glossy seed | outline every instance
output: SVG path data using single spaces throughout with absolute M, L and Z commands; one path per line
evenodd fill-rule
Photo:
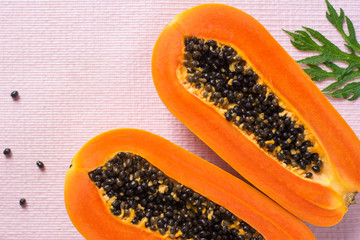
M 43 169 L 45 166 L 43 162 L 41 161 L 37 161 L 36 164 L 40 169 Z
M 275 149 L 276 145 L 275 144 L 271 144 L 271 143 L 267 145 L 268 152 L 269 151 L 273 151 Z
M 3 152 L 4 155 L 9 156 L 11 153 L 11 149 L 9 148 L 5 148 Z
M 291 166 L 295 168 L 299 166 L 299 164 L 295 161 L 291 161 L 289 158 L 288 160 L 288 164 L 286 165 L 291 164 Z
M 21 198 L 19 201 L 20 206 L 24 206 L 26 203 L 26 199 L 25 198 Z
M 279 152 L 278 154 L 277 152 L 277 158 L 280 160 L 284 160 L 285 157 L 284 154 Z
M 319 154 L 318 153 L 315 153 L 311 154 L 311 160 L 314 161 L 318 161 L 319 159 Z
M 316 163 L 317 166 L 320 167 L 324 164 L 323 163 L 321 160 L 317 160 Z
M 13 99 L 16 99 L 19 95 L 18 91 L 12 91 L 10 95 Z
M 315 173 L 319 173 L 320 171 L 320 167 L 318 166 L 313 166 L 312 169 Z

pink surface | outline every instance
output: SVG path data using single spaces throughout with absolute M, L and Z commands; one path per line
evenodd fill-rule
M 70 240 L 83 239 L 69 220 L 64 206 L 63 195 L 64 176 L 72 157 L 83 144 L 92 137 L 107 130 L 124 127 L 140 128 L 160 135 L 232 173 L 235 172 L 183 125 L 169 113 L 158 97 L 152 82 L 151 71 L 151 55 L 154 44 L 163 27 L 178 13 L 205 1 L 168 1 L 135 2 L 123 1 L 56 1 L 0 2 L 0 9 L 0 137 L 0 151 L 9 146 L 13 151 L 12 158 L 0 157 L 0 240 L 40 240 L 47 239 Z M 319 30 L 335 43 L 342 44 L 340 36 L 325 18 L 325 1 L 308 0 L 291 2 L 286 0 L 269 1 L 261 0 L 217 1 L 240 8 L 257 18 L 296 60 L 306 55 L 292 47 L 288 36 L 280 29 L 297 30 L 303 25 Z M 351 206 L 341 223 L 332 227 L 324 228 L 308 225 L 318 240 L 360 240 L 360 205 Z M 353 102 L 329 99 L 355 132 L 360 137 L 360 100 Z M 356 0 L 332 1 L 337 10 L 341 6 L 353 21 L 359 36 L 360 32 L 360 2 Z M 21 98 L 14 102 L 9 95 L 12 90 L 18 90 Z M 40 171 L 35 164 L 38 159 L 46 164 L 46 170 Z M 28 204 L 24 210 L 18 203 L 21 197 L 26 197 Z M 317 85 L 321 88 L 327 86 L 325 82 Z

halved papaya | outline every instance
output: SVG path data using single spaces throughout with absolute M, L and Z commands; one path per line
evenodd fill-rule
M 158 136 L 145 131 L 133 129 L 117 129 L 100 134 L 85 144 L 75 156 L 65 178 L 65 202 L 67 211 L 74 225 L 87 240 L 118 239 L 124 240 L 141 239 L 233 239 L 241 240 L 248 239 L 254 240 L 269 239 L 279 240 L 284 239 L 315 239 L 311 232 L 301 221 L 264 195 L 240 180 L 206 161 Z
M 258 188 L 293 214 L 310 223 L 321 226 L 331 226 L 340 221 L 360 188 L 360 142 L 356 135 L 306 74 L 261 24 L 249 15 L 235 8 L 219 4 L 205 4 L 190 9 L 176 16 L 174 20 L 164 28 L 155 45 L 152 60 L 152 72 L 155 85 L 160 97 L 169 110 L 192 131 L 237 171 Z

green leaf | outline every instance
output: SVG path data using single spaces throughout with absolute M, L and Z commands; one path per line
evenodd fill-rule
M 348 27 L 349 35 L 347 38 L 347 41 L 351 47 L 355 50 L 360 52 L 360 45 L 357 40 L 355 30 L 353 24 L 349 18 L 347 16 L 346 18 L 346 22 Z
M 340 9 L 340 15 L 338 15 L 336 11 L 332 5 L 330 4 L 328 0 L 326 0 L 328 11 L 326 14 L 327 19 L 329 20 L 341 34 L 344 39 L 348 44 L 345 46 L 350 46 L 353 50 L 360 51 L 360 45 L 357 40 L 356 37 L 355 30 L 353 24 L 350 19 L 346 16 L 345 15 L 343 9 Z M 343 28 L 344 20 L 345 18 L 346 20 L 347 27 L 348 29 L 349 35 L 346 34 Z
M 331 93 L 324 93 L 334 98 L 342 98 L 347 99 L 350 101 L 356 100 L 356 99 L 360 97 L 360 82 L 354 82 L 347 84 L 344 88 L 340 89 L 339 89 Z
M 341 68 L 334 64 L 334 65 L 338 67 L 339 70 L 336 71 L 337 75 L 331 78 L 335 78 L 339 80 L 335 82 L 329 85 L 329 86 L 322 90 L 324 92 L 329 92 L 343 85 L 347 82 L 358 77 L 360 77 L 360 72 L 359 70 L 353 71 L 355 70 L 351 70 L 355 67 L 351 65 L 349 65 L 346 69 L 342 68 Z
M 311 64 L 307 65 L 311 68 L 308 68 L 304 69 L 305 72 L 312 77 L 311 77 L 313 81 L 320 81 L 326 79 L 332 78 L 336 78 L 339 79 L 345 73 L 345 69 L 342 68 L 331 62 L 327 62 L 323 64 L 332 69 L 332 71 L 330 72 L 324 70 L 320 67 L 317 65 L 313 65 Z
M 345 46 L 351 53 L 343 51 L 337 46 L 330 41 L 323 35 L 319 32 L 313 29 L 307 27 L 303 27 L 304 30 L 299 30 L 292 32 L 283 29 L 292 39 L 290 40 L 293 46 L 299 50 L 306 51 L 318 52 L 319 54 L 299 60 L 298 63 L 305 64 L 309 67 L 303 70 L 310 76 L 313 81 L 320 81 L 326 79 L 333 79 L 337 80 L 322 90 L 325 94 L 335 98 L 342 98 L 350 100 L 356 100 L 359 96 L 359 91 L 358 86 L 360 83 L 356 82 L 344 85 L 350 81 L 360 77 L 360 56 L 356 53 L 360 51 L 360 45 L 356 38 L 355 29 L 351 20 L 347 17 L 341 8 L 339 15 L 334 7 L 326 0 L 327 8 L 326 17 L 329 21 L 339 32 L 345 41 L 346 42 Z M 337 61 L 347 63 L 347 67 L 341 67 L 333 62 L 339 62 Z M 329 72 L 325 70 L 318 65 L 325 64 L 330 70 Z M 348 34 L 345 33 L 344 26 L 346 22 Z M 343 86 L 345 86 L 341 89 L 338 89 Z M 353 97 L 349 98 L 350 94 Z
M 343 9 L 340 9 L 340 15 L 338 15 L 336 11 L 332 5 L 330 4 L 328 0 L 326 0 L 327 8 L 328 12 L 326 12 L 326 16 L 330 23 L 332 23 L 336 28 L 339 32 L 343 32 L 343 24 L 345 15 Z
M 297 49 L 307 51 L 316 51 L 321 52 L 321 46 L 316 43 L 307 32 L 299 30 L 292 33 L 288 31 L 284 30 L 287 33 L 292 37 L 293 37 L 293 41 L 292 39 L 291 42 Z

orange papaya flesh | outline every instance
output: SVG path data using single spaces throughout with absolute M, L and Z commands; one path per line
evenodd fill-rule
M 259 189 L 294 214 L 307 222 L 321 226 L 330 226 L 340 221 L 360 188 L 360 143 L 355 134 L 327 100 L 312 81 L 260 23 L 247 14 L 237 9 L 222 4 L 205 4 L 188 10 L 178 15 L 163 31 L 156 42 L 153 53 L 152 68 L 154 83 L 163 102 L 173 114 L 236 170 Z
M 119 129 L 104 133 L 92 139 L 76 154 L 66 175 L 65 186 L 65 202 L 68 213 L 74 225 L 86 239 L 196 239 L 227 236 L 231 239 L 248 239 L 252 237 L 256 239 L 314 239 L 312 233 L 302 222 L 265 196 L 238 179 L 213 165 L 160 137 L 145 131 L 133 129 Z

